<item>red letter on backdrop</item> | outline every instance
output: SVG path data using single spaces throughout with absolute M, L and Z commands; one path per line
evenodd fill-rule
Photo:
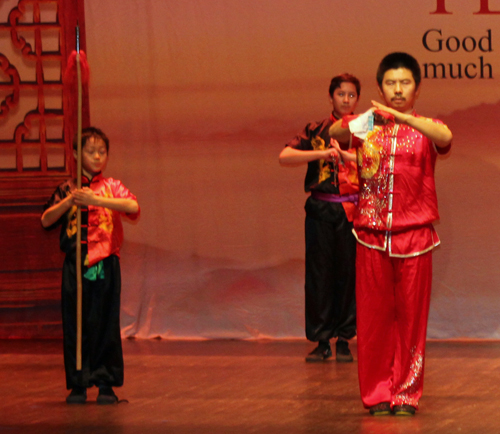
M 431 14 L 451 14 L 451 12 L 446 11 L 445 2 L 445 0 L 436 0 L 437 2 L 437 6 L 436 11 L 432 12 L 429 13 Z M 487 0 L 486 1 L 487 3 Z
M 479 11 L 474 13 L 475 14 L 500 14 L 500 11 L 490 11 L 489 8 L 489 0 L 480 0 L 480 9 Z

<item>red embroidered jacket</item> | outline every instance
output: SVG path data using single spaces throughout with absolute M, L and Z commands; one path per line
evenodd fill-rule
M 123 239 L 123 230 L 120 212 L 101 207 L 89 206 L 88 208 L 82 207 L 82 257 L 86 266 L 92 266 L 108 256 L 113 255 L 119 256 L 119 252 Z M 90 182 L 86 177 L 82 177 L 82 186 L 87 186 L 97 195 L 105 197 L 132 199 L 136 201 L 136 197 L 120 181 L 112 178 L 105 178 L 99 173 Z M 60 245 L 61 250 L 67 254 L 73 254 L 76 250 L 76 215 L 77 207 L 73 206 L 68 212 L 59 219 L 50 229 L 61 224 Z M 44 207 L 44 211 L 62 200 L 77 188 L 75 180 L 68 180 L 58 187 Z M 132 220 L 138 219 L 141 210 L 134 214 L 125 214 Z
M 450 147 L 439 149 L 426 137 L 415 129 L 403 124 L 388 123 L 374 128 L 363 141 L 353 136 L 351 145 L 357 149 L 357 157 L 360 191 L 358 208 L 354 218 L 354 232 L 359 242 L 371 248 L 387 251 L 392 256 L 415 256 L 430 250 L 439 244 L 439 239 L 432 225 L 439 217 L 434 177 L 434 171 L 437 155 L 448 152 Z M 443 123 L 439 120 L 429 119 L 429 122 Z

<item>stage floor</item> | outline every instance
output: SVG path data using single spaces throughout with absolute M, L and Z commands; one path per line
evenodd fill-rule
M 320 364 L 306 364 L 303 357 L 314 347 L 306 341 L 194 341 L 124 340 L 125 386 L 116 390 L 118 397 L 130 402 L 111 406 L 99 406 L 95 404 L 97 389 L 90 389 L 88 403 L 80 406 L 66 405 L 61 341 L 1 340 L 0 345 L 0 433 L 69 433 L 73 434 L 88 433 L 126 434 L 133 433 L 277 433 L 380 434 L 425 433 L 498 434 L 500 430 L 500 341 L 428 341 L 424 394 L 419 411 L 415 417 L 371 417 L 360 402 L 357 378 L 357 363 L 343 364 L 332 362 Z M 356 343 L 351 345 L 356 358 Z

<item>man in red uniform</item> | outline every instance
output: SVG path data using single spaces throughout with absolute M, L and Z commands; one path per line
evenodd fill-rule
M 356 148 L 360 189 L 359 205 L 354 220 L 354 233 L 357 239 L 356 282 L 359 377 L 362 402 L 372 415 L 384 415 L 393 412 L 397 415 L 414 415 L 422 394 L 425 344 L 432 278 L 432 249 L 440 243 L 432 223 L 439 218 L 434 178 L 434 169 L 437 156 L 449 151 L 452 138 L 450 130 L 441 121 L 422 117 L 416 114 L 413 107 L 419 95 L 421 76 L 419 64 L 413 57 L 405 53 L 391 53 L 382 60 L 377 73 L 379 92 L 386 105 L 373 101 L 374 108 L 354 120 L 346 118 L 335 123 L 330 129 L 331 136 L 339 141 L 352 140 L 352 146 Z M 380 125 L 370 126 L 370 116 L 384 120 Z M 338 149 L 344 159 L 349 159 L 350 155 Z
M 332 79 L 329 88 L 332 110 L 330 116 L 322 121 L 309 123 L 302 132 L 291 140 L 280 153 L 279 160 L 281 165 L 286 166 L 308 165 L 305 180 L 305 191 L 311 193 L 306 202 L 305 236 L 306 240 L 305 265 L 305 302 L 306 336 L 308 340 L 319 344 L 306 358 L 306 362 L 325 362 L 332 356 L 330 340 L 338 337 L 335 350 L 337 362 L 352 362 L 353 358 L 347 342 L 356 335 L 355 298 L 355 263 L 356 241 L 352 233 L 352 218 L 358 191 L 356 167 L 352 162 L 340 166 L 337 160 L 332 159 L 332 155 L 337 153 L 330 143 L 329 129 L 332 123 L 346 115 L 352 114 L 356 107 L 360 92 L 360 84 L 357 78 L 349 74 L 340 74 Z

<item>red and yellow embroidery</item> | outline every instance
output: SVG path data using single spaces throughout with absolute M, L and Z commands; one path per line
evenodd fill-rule
M 107 208 L 103 208 L 101 213 L 99 215 L 99 225 L 98 223 L 99 228 L 111 234 L 113 230 L 113 211 Z M 109 186 L 105 186 L 107 187 L 101 196 L 107 198 L 113 198 L 113 195 Z
M 331 172 L 329 164 L 325 160 L 321 159 L 318 160 L 319 168 L 318 183 L 321 183 L 327 179 L 331 176 Z M 314 150 L 326 150 L 325 141 L 319 136 L 315 136 L 311 141 L 312 146 Z
M 68 215 L 68 224 L 66 228 L 66 232 L 69 239 L 77 233 L 77 206 L 73 205 L 67 213 Z
M 360 148 L 357 156 L 358 160 L 358 165 L 360 169 L 360 176 L 365 179 L 371 179 L 377 172 L 380 166 L 381 152 L 384 147 L 376 142 L 379 137 L 379 132 L 380 128 L 376 128 L 376 129 L 368 133 L 362 147 Z

